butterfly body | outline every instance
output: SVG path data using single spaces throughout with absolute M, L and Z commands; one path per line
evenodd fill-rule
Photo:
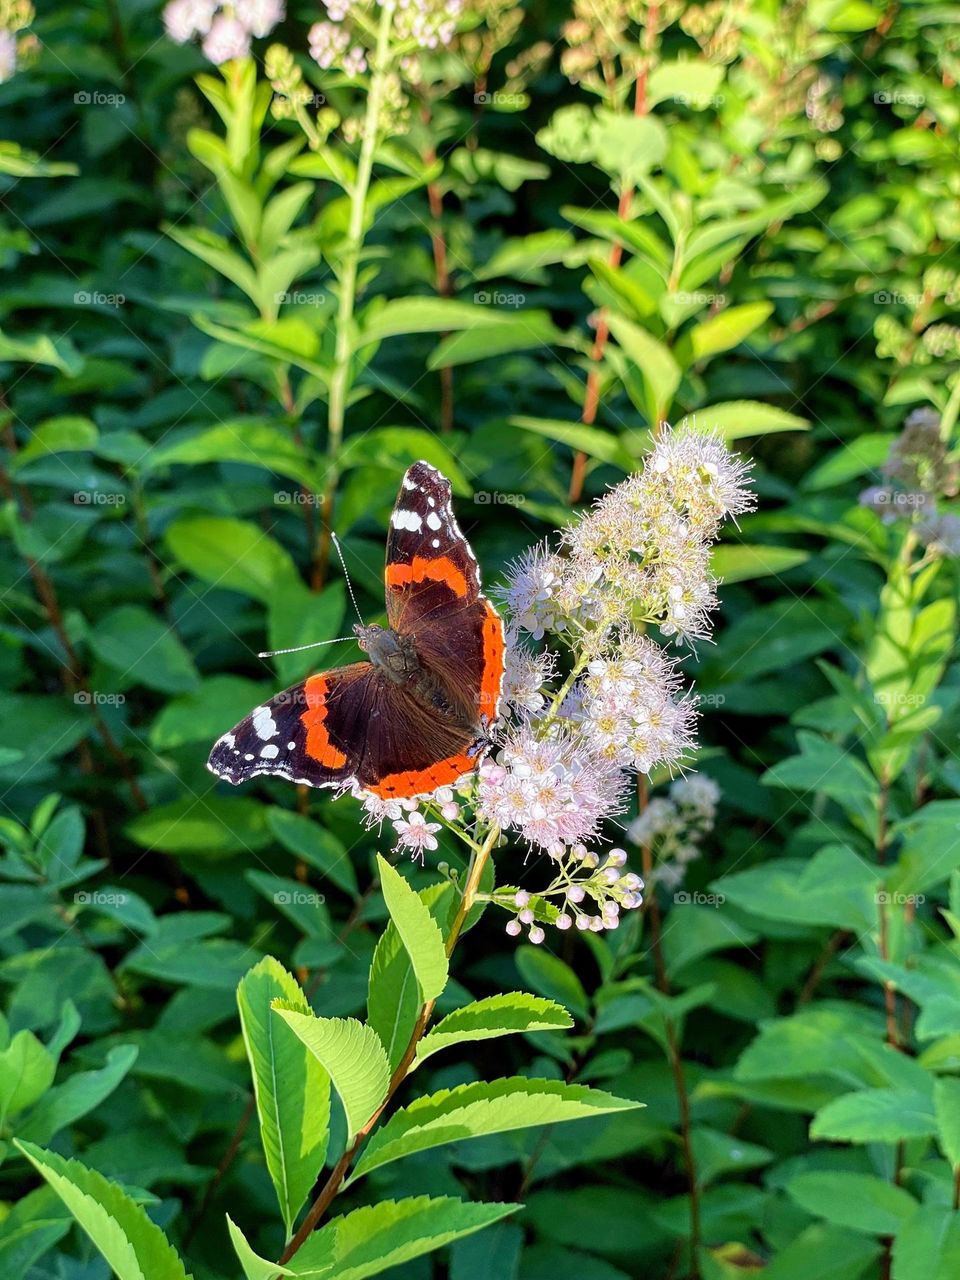
M 475 558 L 453 515 L 449 482 L 429 464 L 418 461 L 405 474 L 390 522 L 385 573 L 388 626 L 358 626 L 353 629 L 368 660 L 311 676 L 256 709 L 216 743 L 207 763 L 212 772 L 236 785 L 264 773 L 311 785 L 364 791 L 386 800 L 427 794 L 457 781 L 477 767 L 498 711 L 504 656 L 503 623 L 482 592 Z

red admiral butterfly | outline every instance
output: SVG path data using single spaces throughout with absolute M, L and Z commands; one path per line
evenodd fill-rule
M 438 470 L 420 460 L 406 471 L 391 518 L 386 552 L 385 587 L 388 627 L 355 625 L 354 631 L 369 660 L 313 675 L 258 707 L 213 746 L 207 768 L 234 785 L 265 773 L 316 787 L 359 788 L 385 800 L 428 794 L 475 770 L 498 710 L 504 667 L 504 635 L 501 617 L 481 592 L 477 561 L 453 514 L 450 483 Z

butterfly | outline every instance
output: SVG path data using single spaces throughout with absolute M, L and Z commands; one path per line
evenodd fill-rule
M 261 775 L 276 775 L 297 783 L 365 792 L 384 800 L 422 796 L 456 783 L 478 767 L 498 713 L 504 670 L 504 627 L 498 612 L 481 592 L 477 561 L 453 514 L 451 484 L 437 469 L 420 460 L 406 470 L 390 520 L 386 551 L 385 588 L 388 627 L 355 625 L 354 632 L 368 660 L 312 675 L 259 706 L 214 744 L 206 767 L 234 785 Z

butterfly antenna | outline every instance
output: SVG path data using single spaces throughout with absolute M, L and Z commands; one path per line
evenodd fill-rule
M 345 561 L 340 542 L 335 532 L 331 531 L 331 537 L 343 570 L 348 591 L 356 612 L 361 624 L 364 624 L 364 620 L 359 608 L 354 592 Z
M 286 654 L 296 653 L 311 649 L 354 639 L 354 637 L 339 637 L 341 638 L 329 639 L 310 643 L 300 646 L 271 651 L 266 651 L 256 654 L 260 658 L 270 658 L 281 655 Z

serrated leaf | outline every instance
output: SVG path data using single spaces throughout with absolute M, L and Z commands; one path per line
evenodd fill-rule
M 336 1217 L 310 1236 L 287 1266 L 281 1268 L 255 1255 L 237 1228 L 231 1224 L 231 1236 L 248 1280 L 269 1280 L 271 1275 L 297 1276 L 307 1280 L 364 1280 L 485 1228 L 521 1208 L 513 1203 L 484 1204 L 467 1202 L 451 1197 L 418 1196 L 398 1201 L 388 1200 Z
M 329 1135 L 330 1101 L 330 1078 L 321 1063 L 310 1053 L 292 1029 L 272 1010 L 272 1002 L 279 998 L 310 1017 L 308 1004 L 297 981 L 277 960 L 268 956 L 247 973 L 238 986 L 237 996 L 242 1032 L 252 1075 L 263 1150 L 288 1234 L 324 1163 Z
M 415 1026 L 421 1005 L 418 983 L 406 949 L 392 920 L 380 936 L 369 971 L 367 1005 L 368 1023 L 377 1033 L 386 1051 L 391 1070 L 395 1069 L 406 1049 Z M 418 895 L 439 924 L 446 917 L 454 891 L 449 883 L 441 883 L 424 890 Z
M 391 1074 L 386 1055 L 379 1038 L 374 1030 L 354 1019 L 318 1018 L 283 1001 L 274 1001 L 273 1008 L 323 1066 L 339 1096 L 346 1114 L 349 1143 L 380 1106 L 386 1096 Z
M 150 1220 L 142 1207 L 134 1202 L 120 1186 L 75 1160 L 69 1160 L 28 1143 L 15 1140 L 15 1145 L 45 1179 L 64 1203 L 120 1280 L 190 1280 L 182 1262 L 159 1228 Z
M 937 1128 L 931 1099 L 918 1091 L 902 1088 L 877 1088 L 856 1091 L 833 1100 L 819 1111 L 811 1124 L 810 1136 L 815 1139 L 856 1143 L 879 1142 L 898 1142 L 909 1138 L 934 1136 Z
M 563 1029 L 573 1025 L 573 1021 L 566 1009 L 551 1000 L 524 992 L 511 992 L 488 997 L 459 1008 L 441 1020 L 417 1045 L 418 1062 L 443 1049 L 459 1043 L 496 1038 L 510 1034 Z
M 600 1090 L 548 1080 L 512 1077 L 496 1081 L 472 1083 L 417 1099 L 407 1107 L 397 1112 L 375 1132 L 362 1153 L 351 1182 L 374 1169 L 411 1154 L 465 1139 L 635 1109 L 644 1104 L 610 1095 Z
M 383 895 L 392 921 L 398 932 L 409 957 L 418 982 L 423 1003 L 434 1000 L 443 992 L 448 976 L 448 961 L 441 931 L 426 905 L 401 874 L 379 854 L 377 860 Z
M 91 1112 L 113 1093 L 127 1075 L 138 1057 L 138 1048 L 133 1045 L 118 1045 L 109 1050 L 104 1067 L 95 1070 L 75 1072 L 62 1083 L 48 1090 L 23 1123 L 17 1126 L 21 1139 L 44 1143 L 48 1142 L 62 1129 Z

